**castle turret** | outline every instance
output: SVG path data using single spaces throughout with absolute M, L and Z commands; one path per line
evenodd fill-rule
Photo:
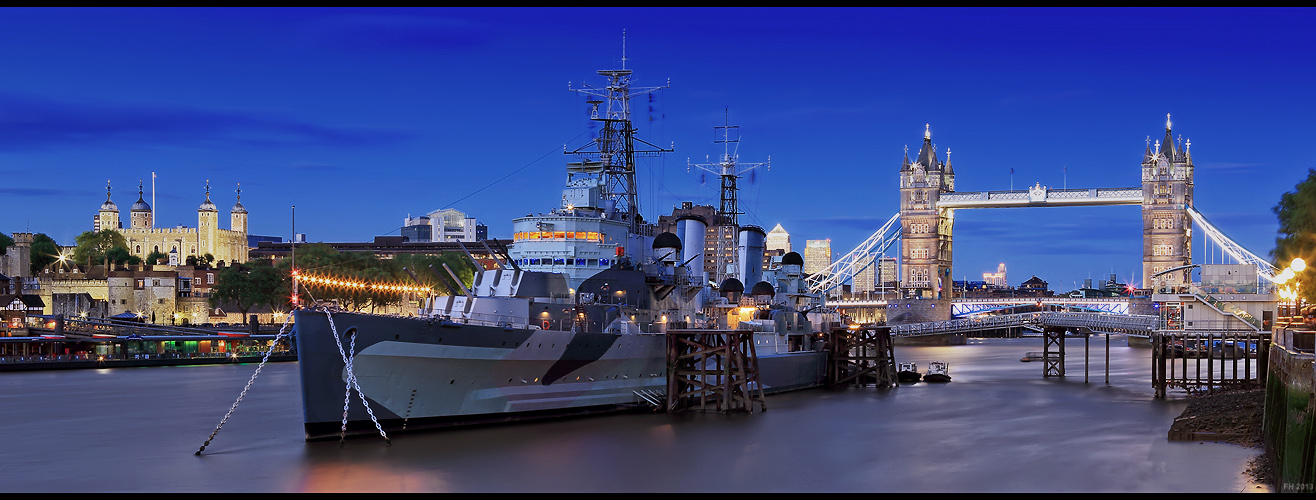
M 119 210 L 116 204 L 111 201 L 111 192 L 110 181 L 107 180 L 107 199 L 101 206 L 99 210 L 94 229 L 95 231 L 108 230 L 116 230 L 120 229 L 119 218 Z
M 924 142 L 911 165 L 907 150 L 900 171 L 901 212 L 900 217 L 902 228 L 901 285 L 907 297 L 946 298 L 951 290 L 951 232 L 953 224 L 953 209 L 937 207 L 940 194 L 954 192 L 954 173 L 948 162 L 942 162 L 938 157 L 935 145 L 931 142 L 930 125 L 925 128 Z
M 237 201 L 231 210 L 231 230 L 243 233 L 247 233 L 248 221 L 248 213 L 244 206 L 240 202 L 241 195 L 240 182 L 236 191 L 237 195 Z
M 202 254 L 210 252 L 208 249 L 214 249 L 218 240 L 219 229 L 218 224 L 218 210 L 215 204 L 210 200 L 209 196 L 210 192 L 208 179 L 205 187 L 206 197 L 203 203 L 198 207 L 198 236 L 200 248 L 197 253 Z
M 132 206 L 130 210 L 130 227 L 133 229 L 149 229 L 153 228 L 153 214 L 151 206 L 144 200 L 142 180 L 139 180 L 139 198 Z
M 1142 210 L 1144 225 L 1143 288 L 1180 285 L 1191 282 L 1190 271 L 1186 269 L 1157 276 L 1162 272 L 1192 264 L 1192 220 L 1186 209 L 1193 205 L 1193 164 L 1186 148 L 1178 148 L 1172 135 L 1170 115 L 1167 116 L 1164 140 L 1156 141 L 1154 148 L 1149 144 L 1142 166 L 1143 205 Z

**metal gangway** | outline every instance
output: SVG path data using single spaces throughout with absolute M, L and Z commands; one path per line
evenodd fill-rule
M 1030 313 L 999 315 L 897 325 L 891 325 L 893 336 L 902 337 L 954 334 L 964 334 L 992 330 L 1015 328 L 1024 328 L 1040 331 L 1050 328 L 1063 328 L 1146 337 L 1152 336 L 1159 322 L 1158 316 L 1097 313 L 1067 312 L 1037 312 Z

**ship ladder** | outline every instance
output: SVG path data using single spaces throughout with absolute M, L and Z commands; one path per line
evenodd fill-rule
M 646 390 L 642 389 L 640 390 L 633 391 L 633 394 L 641 401 L 643 405 L 656 410 L 657 409 L 665 407 L 666 401 L 666 395 L 663 391 L 655 390 Z

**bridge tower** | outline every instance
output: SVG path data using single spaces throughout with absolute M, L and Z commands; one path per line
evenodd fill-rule
M 1171 122 L 1168 113 L 1164 138 L 1153 143 L 1149 136 L 1142 166 L 1142 185 L 1143 191 L 1142 214 L 1144 225 L 1142 288 L 1152 288 L 1158 285 L 1171 286 L 1190 283 L 1190 268 L 1158 277 L 1153 284 L 1152 276 L 1166 270 L 1191 264 L 1192 220 L 1187 209 L 1193 206 L 1193 166 L 1189 150 L 1191 141 L 1177 145 L 1171 131 Z
M 930 140 L 930 124 L 926 126 L 923 144 L 914 162 L 910 161 L 907 148 L 900 172 L 900 220 L 902 225 L 901 264 L 901 278 L 900 283 L 902 298 L 949 299 L 953 284 L 951 278 L 953 209 L 937 207 L 940 194 L 954 192 L 954 174 L 949 158 L 949 149 L 945 163 L 938 158 L 936 147 Z

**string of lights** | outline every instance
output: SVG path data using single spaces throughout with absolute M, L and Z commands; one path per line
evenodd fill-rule
M 432 287 L 402 285 L 385 282 L 373 282 L 325 276 L 308 275 L 294 272 L 293 278 L 301 283 L 307 284 L 338 287 L 351 290 L 401 293 L 429 293 L 434 291 Z

